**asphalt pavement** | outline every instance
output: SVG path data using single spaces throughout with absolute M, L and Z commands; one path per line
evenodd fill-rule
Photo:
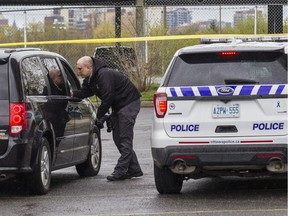
M 106 178 L 113 170 L 119 156 L 118 152 L 112 141 L 112 135 L 103 129 L 102 134 L 103 157 L 101 169 L 97 176 L 88 178 L 80 178 L 74 167 L 53 172 L 52 177 L 51 191 L 47 195 L 41 196 L 32 196 L 19 184 L 13 180 L 6 182 L 0 182 L 0 216 L 90 216 L 126 216 L 130 215 L 141 216 L 156 216 L 163 215 L 171 216 L 175 215 L 180 216 L 194 215 L 201 216 L 287 216 L 287 180 L 282 178 L 240 178 L 236 177 L 208 178 L 196 180 L 189 180 L 184 182 L 181 194 L 171 195 L 160 195 L 155 188 L 153 170 L 153 163 L 150 145 L 150 138 L 152 123 L 153 108 L 142 107 L 135 126 L 134 148 L 144 173 L 143 177 L 114 182 L 109 182 Z

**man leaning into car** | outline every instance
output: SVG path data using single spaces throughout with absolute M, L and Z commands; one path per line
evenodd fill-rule
M 97 112 L 97 121 L 103 123 L 104 115 L 108 112 L 110 107 L 112 108 L 113 134 L 113 140 L 121 155 L 114 169 L 114 171 L 111 175 L 107 176 L 107 180 L 112 181 L 122 180 L 134 177 L 139 177 L 143 175 L 143 173 L 139 164 L 136 154 L 133 149 L 133 137 L 134 133 L 133 131 L 136 118 L 140 110 L 140 93 L 131 81 L 121 72 L 108 68 L 103 62 L 89 56 L 82 56 L 77 62 L 78 75 L 84 78 L 81 90 L 73 91 L 73 96 L 80 98 L 86 98 L 95 95 L 102 100 Z

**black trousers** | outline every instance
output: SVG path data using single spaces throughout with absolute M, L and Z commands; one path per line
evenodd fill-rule
M 121 155 L 114 169 L 114 173 L 121 174 L 125 174 L 128 170 L 132 172 L 141 170 L 136 154 L 133 149 L 134 126 L 135 124 L 136 118 L 140 110 L 140 98 L 127 105 L 121 109 L 117 113 L 113 113 L 112 121 L 113 119 L 113 140 Z

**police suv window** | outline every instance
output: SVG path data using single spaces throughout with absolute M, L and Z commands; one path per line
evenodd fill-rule
M 47 88 L 43 72 L 41 68 L 40 63 L 37 57 L 30 57 L 24 59 L 21 64 L 21 70 L 22 70 L 25 92 L 29 95 L 43 95 L 44 88 Z
M 283 84 L 287 83 L 287 55 L 281 52 L 262 52 L 225 52 L 185 54 L 178 57 L 177 58 L 170 73 L 170 76 L 168 82 L 168 86 L 204 86 L 215 85 L 238 84 Z

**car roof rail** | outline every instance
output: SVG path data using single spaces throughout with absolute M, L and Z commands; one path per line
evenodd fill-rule
M 248 37 L 242 36 L 244 37 L 239 37 L 221 38 L 201 38 L 200 40 L 200 44 L 205 44 L 222 43 L 226 43 L 245 42 L 288 42 L 288 36 L 259 36 L 261 37 L 254 36 Z
M 19 52 L 26 51 L 41 51 L 41 49 L 39 48 L 8 48 L 7 50 L 6 48 L 4 52 L 7 53 Z

